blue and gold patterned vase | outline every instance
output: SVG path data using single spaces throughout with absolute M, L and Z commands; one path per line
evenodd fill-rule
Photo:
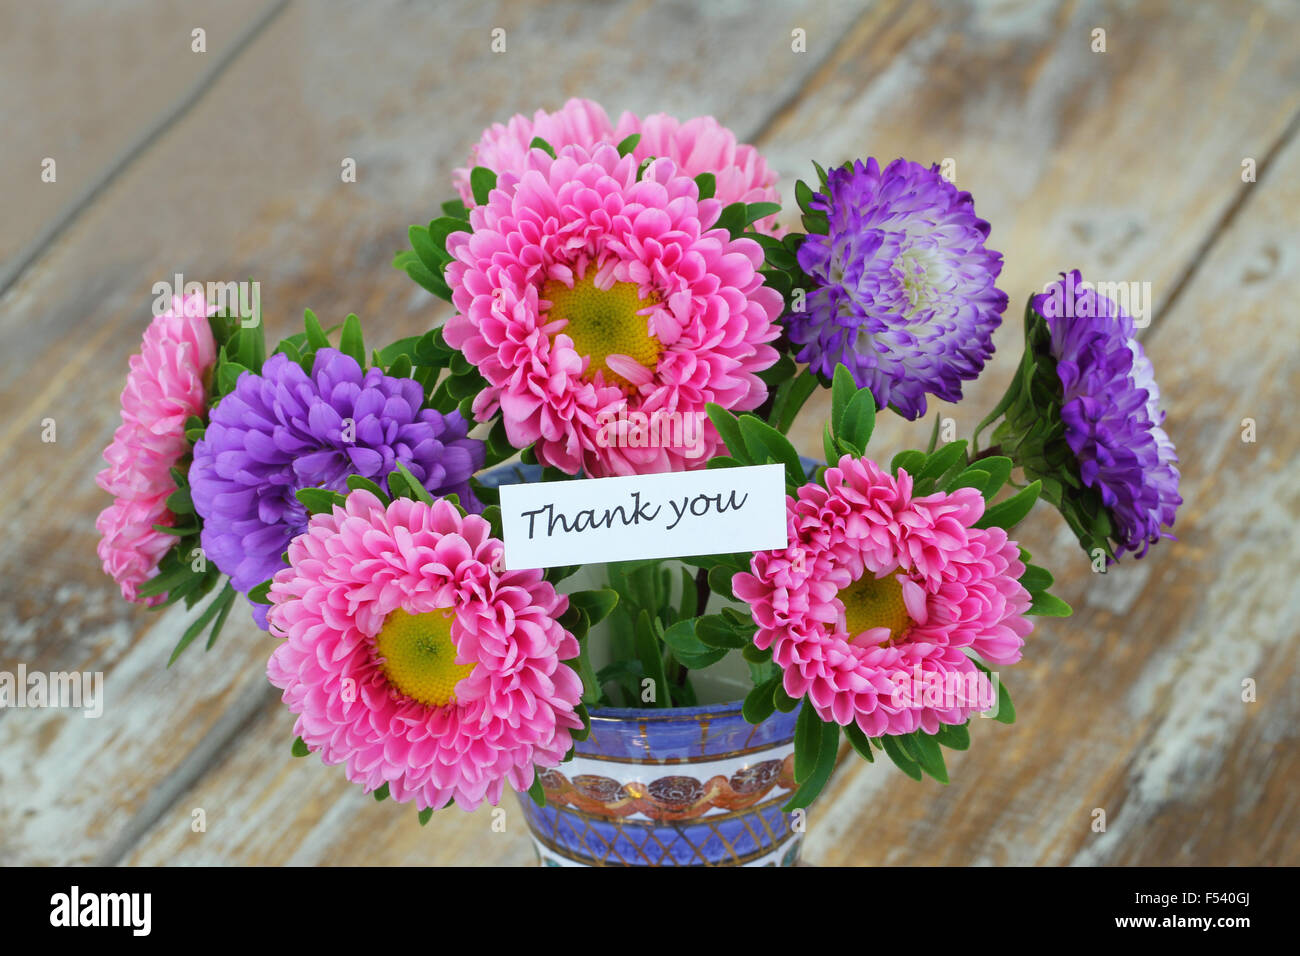
M 519 795 L 542 866 L 790 866 L 796 864 L 803 836 L 798 816 L 781 811 L 795 789 L 793 774 L 793 740 L 797 711 L 775 714 L 760 725 L 750 725 L 742 715 L 740 702 L 671 709 L 592 709 L 590 737 L 576 746 L 574 759 L 555 769 L 540 771 L 547 806 L 539 807 L 526 795 Z

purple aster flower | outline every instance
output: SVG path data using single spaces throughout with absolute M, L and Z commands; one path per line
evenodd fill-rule
M 1050 350 L 1062 390 L 1060 414 L 1067 443 L 1077 462 L 1079 476 L 1085 486 L 1096 489 L 1109 514 L 1118 552 L 1131 551 L 1143 557 L 1151 544 L 1170 535 L 1161 529 L 1172 526 L 1181 499 L 1175 447 L 1161 426 L 1164 420 L 1152 366 L 1134 335 L 1134 321 L 1114 301 L 1100 294 L 1074 269 L 1031 300 L 1032 309 L 1045 320 L 1050 333 Z
M 870 388 L 879 407 L 890 406 L 911 420 L 925 413 L 927 392 L 947 401 L 960 401 L 962 381 L 975 378 L 994 349 L 991 340 L 1008 300 L 995 284 L 1001 269 L 1001 255 L 984 247 L 990 224 L 976 217 L 971 194 L 957 189 L 933 168 L 898 158 L 881 171 L 874 157 L 831 170 L 824 188 L 808 202 L 813 214 L 824 213 L 828 227 L 825 234 L 809 233 L 798 252 L 799 265 L 816 286 L 808 294 L 804 311 L 787 316 L 788 338 L 802 348 L 796 357 L 826 378 L 844 363 L 858 386 Z
M 275 354 L 263 365 L 262 374 L 243 373 L 232 391 L 213 409 L 204 437 L 196 443 L 189 478 L 194 506 L 203 519 L 201 542 L 205 555 L 245 594 L 283 567 L 282 556 L 291 540 L 306 529 L 308 513 L 294 495 L 299 489 L 320 487 L 346 493 L 348 476 L 356 474 L 381 483 L 401 462 L 433 495 L 457 494 L 468 509 L 482 510 L 469 488 L 469 478 L 485 463 L 484 443 L 467 437 L 468 425 L 456 411 L 445 414 L 423 407 L 424 389 L 412 379 L 388 377 L 379 369 L 362 370 L 354 359 L 332 348 L 317 351 L 311 375 L 284 354 Z M 254 605 L 254 617 L 264 629 L 266 605 Z

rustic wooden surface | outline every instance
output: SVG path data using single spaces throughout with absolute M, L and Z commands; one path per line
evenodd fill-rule
M 288 757 L 292 721 L 263 677 L 270 641 L 246 620 L 232 620 L 218 648 L 162 669 L 184 617 L 127 607 L 96 566 L 93 517 L 106 502 L 91 480 L 113 427 L 125 364 L 148 318 L 152 283 L 169 278 L 258 278 L 270 335 L 289 332 L 306 305 L 331 318 L 356 310 L 375 334 L 393 338 L 425 328 L 445 313 L 387 263 L 410 223 L 428 219 L 475 135 L 486 123 L 585 94 L 618 111 L 712 112 L 760 147 L 781 172 L 786 198 L 812 158 L 951 158 L 1005 258 L 1011 320 L 996 339 L 1001 350 L 952 414 L 963 436 L 1002 390 L 1014 361 L 1022 300 L 1064 267 L 1103 279 L 1152 282 L 1155 319 L 1144 332 L 1182 459 L 1185 504 L 1172 542 L 1103 576 L 1094 575 L 1051 512 L 1036 512 L 1020 536 L 1056 577 L 1075 618 L 1042 621 L 1009 681 L 1021 720 L 1014 726 L 978 721 L 972 750 L 951 760 L 952 785 L 916 784 L 887 766 L 844 761 L 811 815 L 805 858 L 816 864 L 1300 863 L 1296 725 L 1300 717 L 1300 593 L 1293 585 L 1300 502 L 1292 476 L 1300 449 L 1292 398 L 1299 388 L 1300 214 L 1300 20 L 1293 3 L 1069 3 L 724 3 L 312 3 L 257 0 L 207 5 L 142 0 L 108 6 L 69 0 L 0 12 L 0 100 L 10 133 L 0 166 L 6 216 L 0 231 L 0 523 L 0 669 L 103 671 L 106 709 L 98 721 L 67 711 L 0 711 L 0 863 L 513 864 L 532 860 L 523 822 L 510 804 L 503 834 L 486 814 L 439 813 L 421 830 L 411 809 L 368 799 L 335 768 Z M 923 441 L 930 427 L 882 417 L 872 448 L 879 458 Z M 821 407 L 811 404 L 796 438 L 817 453 Z M 208 53 L 189 51 L 194 27 L 208 30 Z M 58 182 L 40 182 L 41 159 L 57 159 Z M 357 160 L 358 182 L 340 182 L 343 158 Z M 493 27 L 506 29 L 506 53 L 489 51 Z M 807 53 L 791 52 L 792 29 L 807 30 Z M 1094 28 L 1107 30 L 1107 52 L 1090 51 Z M 56 419 L 57 442 L 40 441 L 44 418 Z M 1257 182 L 1241 181 L 1244 158 L 1257 161 Z M 1244 418 L 1256 421 L 1257 442 L 1241 441 Z M 1257 681 L 1258 701 L 1242 702 L 1245 679 Z M 1106 832 L 1092 830 L 1095 809 L 1106 810 Z

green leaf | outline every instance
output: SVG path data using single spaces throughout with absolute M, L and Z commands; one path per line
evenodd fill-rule
M 556 153 L 554 148 L 550 143 L 540 136 L 534 136 L 529 145 L 529 149 L 536 148 L 541 149 L 549 155 L 552 159 L 556 159 Z
M 704 644 L 710 647 L 728 649 L 740 649 L 750 643 L 746 635 L 718 614 L 699 617 L 695 622 L 695 636 Z
M 655 693 L 655 706 L 666 708 L 671 706 L 671 698 L 669 684 L 664 670 L 661 646 L 656 638 L 649 612 L 642 609 L 636 620 L 634 644 L 637 658 L 641 662 L 645 677 L 652 680 Z
M 927 460 L 919 475 L 915 476 L 918 480 L 929 479 L 938 482 L 959 460 L 964 463 L 965 459 L 966 440 L 960 440 L 946 444 L 928 456 Z
M 609 589 L 600 589 L 574 592 L 568 595 L 571 606 L 575 606 L 583 610 L 587 615 L 590 624 L 594 625 L 602 620 L 610 614 L 618 604 L 619 597 L 616 591 Z
M 455 232 L 469 232 L 468 223 L 462 218 L 443 216 L 431 221 L 428 227 L 428 232 L 440 253 L 440 261 L 444 263 L 451 261 L 451 254 L 446 251 L 446 239 Z
M 372 795 L 377 802 L 381 802 L 389 798 L 389 785 L 386 781 L 385 783 L 375 790 L 374 790 Z
M 385 506 L 391 503 L 391 500 L 379 485 L 372 480 L 359 475 L 349 475 L 346 480 L 347 487 L 351 490 L 364 490 L 369 492 L 379 499 Z
M 583 742 L 589 738 L 591 730 L 591 722 L 588 710 L 585 702 L 581 700 L 575 705 L 574 712 L 582 722 L 582 727 L 577 729 L 571 730 L 571 739 L 576 742 Z
M 331 513 L 336 504 L 341 505 L 345 500 L 343 496 L 331 490 L 322 488 L 304 488 L 296 491 L 295 496 L 307 509 L 310 515 L 326 513 Z
M 721 566 L 712 568 L 708 571 L 707 578 L 711 590 L 729 600 L 736 600 L 732 588 L 733 572 Z
M 211 650 L 219 637 L 223 627 L 235 603 L 236 594 L 228 581 L 229 594 L 224 600 L 219 596 L 216 600 L 223 603 L 210 630 L 205 650 Z
M 823 436 L 823 449 L 826 461 L 828 465 L 835 465 L 841 457 L 831 432 L 831 425 L 828 423 L 824 425 Z
M 185 537 L 190 535 L 199 533 L 201 528 L 196 524 L 191 524 L 183 526 L 169 526 L 156 524 L 152 526 L 155 531 L 177 537 Z
M 997 681 L 998 693 L 997 711 L 993 719 L 1004 724 L 1011 724 L 1015 722 L 1016 712 L 1009 693 L 1004 683 L 998 677 Z M 975 666 L 980 670 L 993 679 L 992 673 L 989 667 L 980 661 L 974 660 Z
M 759 378 L 768 386 L 770 390 L 774 390 L 797 373 L 798 367 L 789 354 L 782 353 L 773 365 L 758 373 Z
M 315 313 L 308 309 L 303 314 L 303 324 L 307 330 L 307 345 L 311 346 L 313 351 L 320 349 L 329 349 L 329 339 L 317 318 Z
M 845 726 L 844 731 L 847 738 L 857 753 L 868 762 L 874 762 L 874 757 L 869 739 L 855 722 Z
M 804 373 L 791 378 L 778 389 L 777 398 L 773 406 L 770 417 L 771 424 L 782 434 L 787 434 L 798 413 L 819 384 L 817 379 L 812 373 Z
M 635 133 L 626 137 L 617 144 L 617 149 L 619 157 L 624 157 L 632 153 L 636 148 L 643 136 L 639 133 Z
M 462 199 L 457 198 L 455 199 L 446 201 L 441 204 L 441 209 L 446 216 L 468 222 L 468 211 Z
M 971 466 L 989 473 L 990 478 L 983 489 L 983 494 L 986 500 L 990 500 L 1009 478 L 1013 467 L 1012 459 L 1004 456 L 992 456 L 979 459 Z
M 753 688 L 745 698 L 742 708 L 742 713 L 746 721 L 756 725 L 762 722 L 772 715 L 775 711 L 774 692 L 782 677 L 778 675 Z
M 934 738 L 941 744 L 954 750 L 963 751 L 968 749 L 970 745 L 970 736 L 967 724 L 953 725 L 943 724 Z
M 400 472 L 411 494 L 416 499 L 426 504 L 434 504 L 434 498 L 425 486 L 412 474 L 407 466 L 399 461 L 395 461 L 396 471 Z
M 983 489 L 991 480 L 992 476 L 987 472 L 975 467 L 971 467 L 963 470 L 944 485 L 940 490 L 951 493 L 961 488 L 969 487 L 983 494 Z
M 250 370 L 235 362 L 227 360 L 219 365 L 218 376 L 218 384 L 221 395 L 226 395 L 234 391 L 239 377 Z
M 949 779 L 940 746 L 933 737 L 919 731 L 911 734 L 901 735 L 897 738 L 911 757 L 912 757 L 925 773 L 945 784 L 949 783 Z
M 752 464 L 746 452 L 746 444 L 742 436 L 739 420 L 728 410 L 714 403 L 706 403 L 706 411 L 708 415 L 726 446 L 728 453 L 733 457 L 745 464 Z
M 875 398 L 869 389 L 861 389 L 850 399 L 842 417 L 840 428 L 836 435 L 851 442 L 864 453 L 874 430 L 876 410 Z
M 349 314 L 343 324 L 340 340 L 339 351 L 353 358 L 364 369 L 366 362 L 366 357 L 360 321 L 355 314 Z
M 544 807 L 546 803 L 545 793 L 539 776 L 535 771 L 533 781 L 527 791 L 528 795 L 538 807 Z
M 895 474 L 901 468 L 910 475 L 915 475 L 917 471 L 923 467 L 927 457 L 923 452 L 916 450 L 906 450 L 894 456 L 890 465 L 890 472 Z
M 431 293 L 446 301 L 451 302 L 452 298 L 451 290 L 441 274 L 428 269 L 413 251 L 398 252 L 393 261 L 393 266 L 406 272 L 411 279 Z
M 497 183 L 497 173 L 485 167 L 476 167 L 471 170 L 470 181 L 472 194 L 476 205 L 485 205 L 488 201 L 490 193 Z
M 308 746 L 301 737 L 297 737 L 294 741 L 291 748 L 291 753 L 293 757 L 298 758 L 306 757 L 310 754 L 310 750 Z
M 846 365 L 840 364 L 834 369 L 832 384 L 832 401 L 831 424 L 833 434 L 837 437 L 843 436 L 843 423 L 850 401 L 856 396 L 859 391 Z
M 724 207 L 719 214 L 717 221 L 713 224 L 713 228 L 726 229 L 735 238 L 739 238 L 746 224 L 746 205 L 742 202 L 737 202 Z
M 165 571 L 161 571 L 157 576 L 148 580 L 137 588 L 137 594 L 142 597 L 150 597 L 160 595 L 171 591 L 196 574 L 192 569 L 190 563 L 186 560 L 177 566 Z
M 773 700 L 775 709 L 783 713 L 788 713 L 793 711 L 798 705 L 798 699 L 790 697 L 783 687 L 783 679 L 778 679 L 773 690 Z
M 787 438 L 774 428 L 752 415 L 744 415 L 739 420 L 740 431 L 751 460 L 756 463 L 768 461 L 784 464 L 787 484 L 798 487 L 806 483 L 806 478 L 797 451 Z
M 813 212 L 810 204 L 814 194 L 812 189 L 802 180 L 797 180 L 795 186 L 795 198 L 803 214 L 809 214 Z
M 702 669 L 722 659 L 727 653 L 726 649 L 712 648 L 700 641 L 695 634 L 695 619 L 690 619 L 675 623 L 666 629 L 663 635 L 663 639 L 676 659 L 683 665 L 694 670 Z
M 746 225 L 750 225 L 757 221 L 779 213 L 781 212 L 781 207 L 778 203 L 770 202 L 759 202 L 746 205 Z
M 1034 592 L 1045 591 L 1053 585 L 1054 579 L 1051 573 L 1042 567 L 1026 564 L 1025 571 L 1019 579 L 1021 584 L 1027 591 Z
M 795 736 L 795 752 L 794 773 L 796 782 L 803 783 L 811 777 L 817 765 L 820 747 L 823 736 L 823 723 L 810 703 L 806 702 L 796 721 Z
M 1026 613 L 1031 615 L 1057 617 L 1066 617 L 1071 616 L 1073 612 L 1070 605 L 1059 598 L 1044 591 L 1034 594 L 1031 605 Z
M 714 198 L 716 187 L 716 178 L 715 174 L 708 172 L 704 172 L 695 177 L 695 181 L 699 191 L 699 199 L 704 200 Z
M 1041 482 L 1036 480 L 1010 498 L 989 508 L 975 525 L 976 528 L 1000 527 L 1009 531 L 1029 513 L 1037 499 L 1041 488 Z
M 922 779 L 923 773 L 921 768 L 900 746 L 894 736 L 886 735 L 880 738 L 882 746 L 885 752 L 900 770 L 913 779 L 918 781 Z
M 821 792 L 834 770 L 838 752 L 839 725 L 831 722 L 821 724 L 821 739 L 819 743 L 817 761 L 812 771 L 793 796 L 782 808 L 785 813 L 809 806 Z M 800 712 L 801 718 L 805 711 L 812 709 L 810 705 Z M 796 762 L 799 757 L 796 750 Z
M 235 594 L 232 587 L 228 582 L 221 594 L 212 600 L 203 611 L 186 629 L 174 649 L 167 663 L 168 668 L 177 660 L 179 656 L 199 634 L 226 603 L 233 600 Z
M 273 583 L 273 579 L 269 579 L 247 591 L 247 599 L 251 602 L 259 604 L 265 604 L 269 603 L 269 591 Z
M 414 250 L 423 265 L 435 274 L 440 274 L 445 258 L 445 249 L 441 248 L 431 236 L 427 228 L 417 225 L 413 225 L 408 228 L 408 236 Z
M 418 812 L 418 820 L 420 825 L 423 826 L 427 825 L 434 813 L 434 808 L 430 807 L 426 807 Z

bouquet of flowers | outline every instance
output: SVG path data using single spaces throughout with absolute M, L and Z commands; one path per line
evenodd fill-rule
M 783 789 L 776 811 L 788 819 L 818 796 L 846 742 L 865 761 L 883 753 L 906 774 L 947 780 L 942 748 L 967 749 L 974 714 L 1015 715 L 998 669 L 1018 662 L 1036 616 L 1071 613 L 1011 534 L 1041 497 L 1059 512 L 1091 559 L 1107 565 L 1167 537 L 1179 500 L 1175 449 L 1164 431 L 1157 387 L 1130 317 L 1073 271 L 1049 283 L 1025 305 L 1023 355 L 1009 388 L 968 441 L 929 439 L 884 461 L 870 445 L 878 414 L 921 419 L 929 396 L 956 403 L 987 361 L 1009 297 L 996 286 L 1003 263 L 971 198 L 932 167 L 904 159 L 852 161 L 795 184 L 801 230 L 784 230 L 774 170 L 715 119 L 624 114 L 615 124 L 597 103 L 577 100 L 488 128 L 452 180 L 458 193 L 393 262 L 456 313 L 424 334 L 368 350 L 356 315 L 328 329 L 308 310 L 303 331 L 266 350 L 261 326 L 184 295 L 153 320 L 131 365 L 100 486 L 115 498 L 98 520 L 102 564 L 131 602 L 198 609 L 171 658 L 202 636 L 210 649 L 241 595 L 276 643 L 266 671 L 296 719 L 295 755 L 317 754 L 377 797 L 415 803 L 423 824 L 437 808 L 498 803 L 507 787 L 548 803 L 656 825 L 767 806 L 758 798 Z M 629 476 L 777 463 L 786 479 L 786 547 L 625 562 L 583 567 L 507 568 L 498 494 L 502 481 Z M 729 663 L 746 681 L 732 709 L 756 733 L 780 723 L 787 753 L 767 771 L 727 750 L 704 784 L 682 774 L 647 783 L 565 772 L 594 725 L 625 712 L 644 728 L 648 711 L 695 713 L 704 701 L 701 680 Z M 832 393 L 821 462 L 801 458 L 786 434 L 818 388 Z

